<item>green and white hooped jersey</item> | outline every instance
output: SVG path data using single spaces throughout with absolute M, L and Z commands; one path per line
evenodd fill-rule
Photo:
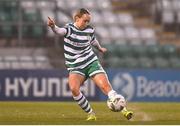
M 94 33 L 94 29 L 90 26 L 86 27 L 84 30 L 80 30 L 75 27 L 74 24 L 70 23 L 71 24 L 67 24 L 65 27 L 67 31 L 64 37 L 64 49 L 65 63 L 67 67 L 68 70 L 81 69 L 85 68 L 87 66 L 94 61 L 98 59 L 94 52 L 93 51 L 91 45 L 93 41 L 94 40 L 96 39 Z

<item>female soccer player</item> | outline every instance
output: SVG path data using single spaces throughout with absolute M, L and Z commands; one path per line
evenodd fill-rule
M 96 117 L 94 112 L 85 96 L 81 93 L 80 88 L 80 87 L 84 82 L 87 78 L 91 78 L 96 85 L 101 89 L 103 93 L 109 97 L 109 99 L 113 99 L 117 94 L 116 91 L 113 90 L 109 81 L 106 73 L 99 62 L 97 57 L 93 51 L 91 45 L 95 46 L 100 52 L 104 53 L 107 51 L 106 48 L 101 47 L 95 36 L 94 29 L 89 25 L 91 17 L 91 15 L 89 11 L 83 8 L 82 8 L 78 10 L 77 10 L 73 17 L 74 22 L 68 24 L 61 28 L 56 26 L 54 20 L 49 17 L 48 16 L 48 21 L 47 23 L 49 27 L 53 30 L 53 32 L 64 37 L 64 50 L 65 62 L 67 69 L 69 72 L 69 86 L 73 96 L 74 100 L 78 102 L 79 106 L 88 114 L 87 120 L 96 120 Z M 124 107 L 125 108 L 121 111 L 125 117 L 129 120 L 132 116 L 133 112 L 129 111 Z M 120 97 L 124 98 L 122 95 Z

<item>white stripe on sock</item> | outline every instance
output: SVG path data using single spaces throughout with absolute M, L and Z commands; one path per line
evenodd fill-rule
M 83 95 L 80 91 L 80 94 L 78 96 L 74 96 L 72 97 L 76 100 L 79 100 Z

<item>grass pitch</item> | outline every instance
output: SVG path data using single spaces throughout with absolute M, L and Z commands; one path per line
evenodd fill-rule
M 146 103 L 142 102 L 132 103 L 133 102 L 128 103 L 128 109 L 133 110 L 134 112 L 134 117 L 131 121 L 126 120 L 120 112 L 111 112 L 107 107 L 105 102 L 91 102 L 91 104 L 96 113 L 97 117 L 97 121 L 93 122 L 89 122 L 85 121 L 87 114 L 83 112 L 76 102 L 0 102 L 0 125 L 6 125 L 4 124 L 12 125 L 10 124 L 22 125 L 27 124 L 32 125 L 36 124 L 37 125 L 89 125 L 127 125 L 125 124 L 132 125 L 147 125 L 145 124 L 151 125 L 155 124 L 162 125 L 172 125 L 176 124 L 176 125 L 180 124 L 180 103 L 152 103 L 148 102 Z

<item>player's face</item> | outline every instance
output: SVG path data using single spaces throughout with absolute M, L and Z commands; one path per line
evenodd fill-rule
M 82 17 L 78 18 L 77 22 L 80 29 L 82 29 L 86 28 L 90 21 L 91 17 L 89 14 L 83 14 Z

